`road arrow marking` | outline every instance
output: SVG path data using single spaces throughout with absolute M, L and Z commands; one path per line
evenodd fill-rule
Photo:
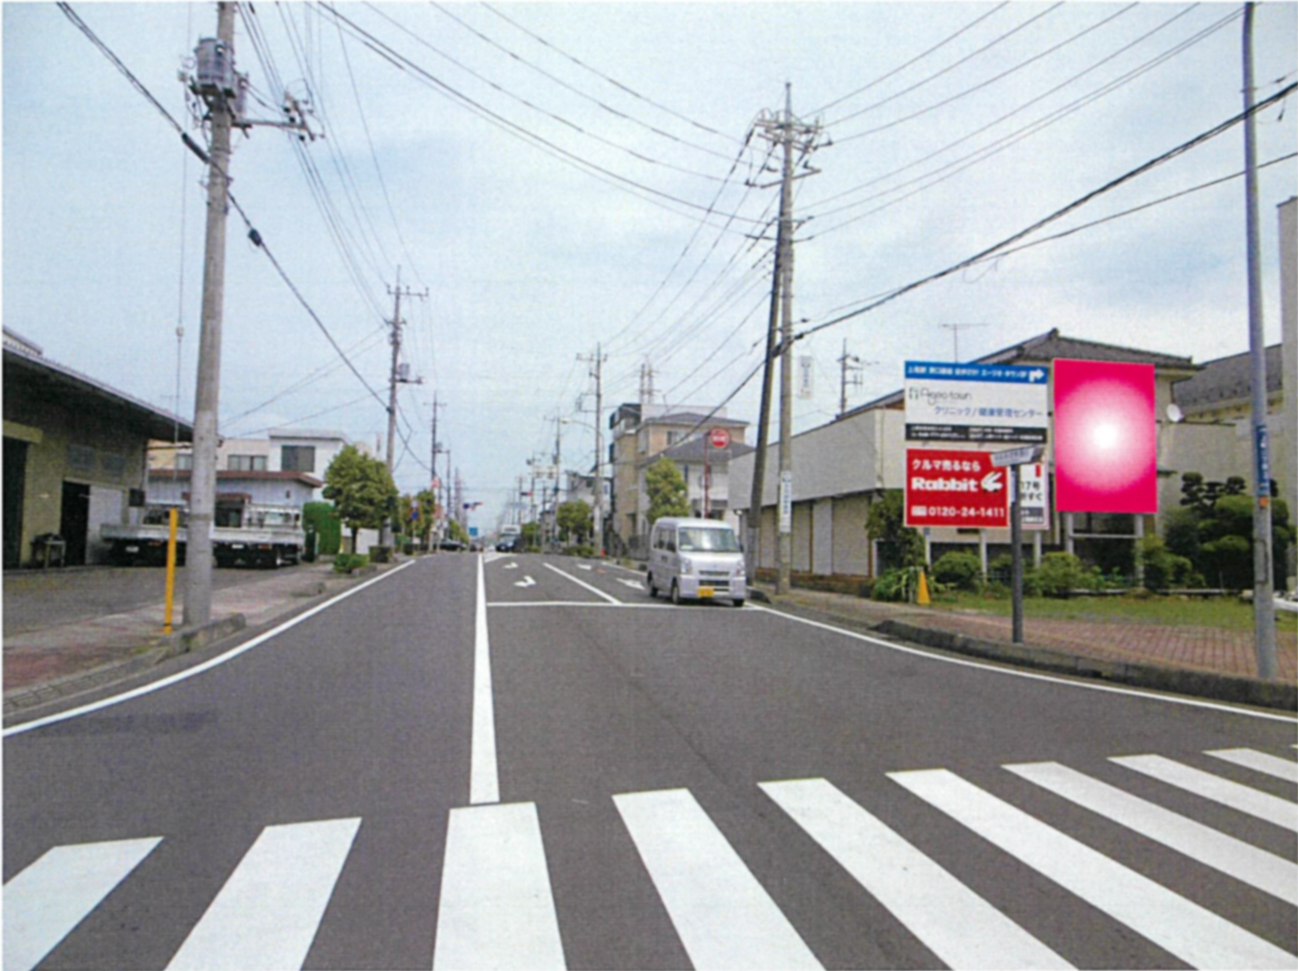
M 643 591 L 645 589 L 642 583 L 638 580 L 622 578 L 616 578 L 618 582 L 634 589 Z
M 515 587 L 527 588 L 535 585 L 536 581 L 530 576 L 525 576 L 522 581 L 515 582 Z
M 584 570 L 589 571 L 593 571 L 593 566 L 589 564 L 577 564 L 578 568 Z
M 511 561 L 503 567 L 503 569 L 510 570 L 518 568 L 518 563 Z

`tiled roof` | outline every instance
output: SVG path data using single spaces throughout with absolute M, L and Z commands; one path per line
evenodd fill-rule
M 1250 354 L 1245 352 L 1205 363 L 1197 374 L 1172 386 L 1173 401 L 1187 411 L 1201 410 L 1222 402 L 1250 400 L 1251 391 L 1251 367 Z M 1267 391 L 1274 392 L 1281 390 L 1283 364 L 1281 343 L 1266 348 Z

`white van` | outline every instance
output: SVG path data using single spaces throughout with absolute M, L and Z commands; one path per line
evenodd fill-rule
M 747 596 L 744 556 L 734 530 L 723 522 L 708 519 L 667 517 L 656 521 L 651 531 L 647 580 L 650 595 L 667 594 L 675 605 L 686 599 L 728 598 L 734 607 L 742 606 Z

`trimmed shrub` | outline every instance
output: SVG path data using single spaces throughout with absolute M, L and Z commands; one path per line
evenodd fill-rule
M 348 574 L 361 567 L 368 565 L 369 557 L 364 554 L 356 554 L 340 553 L 335 556 L 333 564 L 333 572 Z
M 932 577 L 937 583 L 960 590 L 977 591 L 982 585 L 981 561 L 978 555 L 966 552 L 953 551 L 944 554 L 933 564 Z
M 1068 598 L 1074 590 L 1088 585 L 1088 575 L 1080 560 L 1075 555 L 1062 552 L 1045 554 L 1037 574 L 1042 594 L 1049 597 Z

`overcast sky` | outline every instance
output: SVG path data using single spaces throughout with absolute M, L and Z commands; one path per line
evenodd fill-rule
M 619 402 L 636 400 L 646 363 L 660 404 L 713 407 L 731 395 L 759 364 L 767 318 L 777 174 L 761 170 L 772 148 L 753 124 L 783 107 L 787 81 L 796 117 L 821 127 L 796 199 L 795 317 L 801 332 L 962 261 L 1241 112 L 1242 7 L 1234 4 L 734 3 L 339 4 L 266 4 L 244 5 L 236 26 L 236 67 L 251 76 L 250 118 L 278 118 L 285 91 L 311 105 L 313 141 L 261 126 L 235 138 L 233 194 L 286 275 L 370 387 L 353 374 L 232 211 L 229 225 L 221 395 L 222 434 L 261 438 L 271 426 L 335 429 L 372 445 L 384 437 L 388 355 L 395 283 L 428 297 L 403 299 L 404 360 L 424 382 L 401 387 L 397 482 L 407 492 L 427 486 L 433 394 L 443 403 L 438 426 L 483 531 L 492 529 L 528 459 L 554 451 L 555 417 L 595 421 L 586 357 L 604 347 L 604 419 Z M 53 3 L 3 3 L 3 322 L 60 361 L 152 403 L 192 416 L 201 298 L 206 173 L 169 122 Z M 798 343 L 797 354 L 812 358 L 813 397 L 795 401 L 795 429 L 815 428 L 837 414 L 842 349 L 868 362 L 848 407 L 900 388 L 904 361 L 959 357 L 973 359 L 1056 327 L 1069 336 L 1209 360 L 1247 350 L 1244 181 L 1236 178 L 951 275 Z M 186 132 L 205 140 L 180 80 L 199 37 L 215 34 L 216 4 L 72 3 L 72 9 Z M 1243 126 L 1235 126 L 1032 235 L 1027 243 L 1235 175 L 1243 170 Z M 1257 6 L 1255 68 L 1258 101 L 1296 80 L 1298 4 Z M 1263 168 L 1259 180 L 1267 342 L 1280 340 L 1276 206 L 1296 194 L 1294 158 Z M 1258 116 L 1258 159 L 1263 164 L 1298 150 L 1298 107 L 1291 98 Z M 563 426 L 563 466 L 590 468 L 594 433 L 577 423 Z M 752 380 L 729 401 L 728 417 L 755 421 L 760 382 Z

